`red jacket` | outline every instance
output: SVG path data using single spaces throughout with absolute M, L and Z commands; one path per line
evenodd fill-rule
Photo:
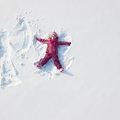
M 57 40 L 53 40 L 49 39 L 47 40 L 40 38 L 36 38 L 36 40 L 47 44 L 47 48 L 46 53 L 53 54 L 58 54 L 58 48 L 57 50 L 59 44 L 60 45 L 70 45 L 71 43 L 72 42 L 62 41 L 58 41 L 58 38 L 55 39 Z

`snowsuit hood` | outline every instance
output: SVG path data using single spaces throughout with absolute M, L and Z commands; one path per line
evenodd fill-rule
M 51 34 L 50 32 L 49 39 L 49 40 L 56 41 L 58 40 L 58 36 L 56 32 L 52 32 Z M 53 37 L 53 38 L 52 39 L 52 37 Z

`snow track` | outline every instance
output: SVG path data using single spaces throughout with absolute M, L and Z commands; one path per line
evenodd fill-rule
M 19 18 L 16 24 L 12 30 L 8 32 L 6 31 L 1 31 L 0 34 L 0 66 L 0 84 L 3 89 L 6 86 L 15 86 L 19 84 L 21 82 L 17 76 L 17 73 L 18 75 L 19 71 L 17 71 L 17 67 L 14 66 L 14 62 L 12 61 L 18 60 L 18 66 L 20 62 L 20 64 L 23 65 L 25 64 L 25 60 L 26 60 L 28 56 L 27 55 L 32 44 L 31 33 L 29 25 L 25 20 L 24 18 Z

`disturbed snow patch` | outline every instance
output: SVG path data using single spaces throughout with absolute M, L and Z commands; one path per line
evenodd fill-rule
M 5 31 L 0 31 L 0 87 L 11 86 L 16 85 L 20 83 L 20 81 L 17 77 L 17 72 L 16 68 L 15 68 L 13 63 L 12 60 L 12 54 L 11 47 L 9 39 L 9 33 L 8 33 Z
M 13 86 L 20 84 L 21 82 L 18 78 L 17 76 L 19 72 L 18 70 L 17 72 L 17 67 L 15 66 L 13 61 L 18 61 L 18 66 L 20 62 L 21 65 L 24 65 L 27 58 L 27 54 L 29 51 L 32 44 L 31 30 L 30 29 L 29 25 L 24 18 L 21 18 L 17 20 L 17 22 L 11 31 L 7 32 L 8 31 L 0 31 L 0 86 L 4 88 L 4 87 Z

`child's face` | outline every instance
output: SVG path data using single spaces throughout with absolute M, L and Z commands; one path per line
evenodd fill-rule
M 57 37 L 55 35 L 50 35 L 49 38 L 53 39 L 51 40 L 56 40 Z

